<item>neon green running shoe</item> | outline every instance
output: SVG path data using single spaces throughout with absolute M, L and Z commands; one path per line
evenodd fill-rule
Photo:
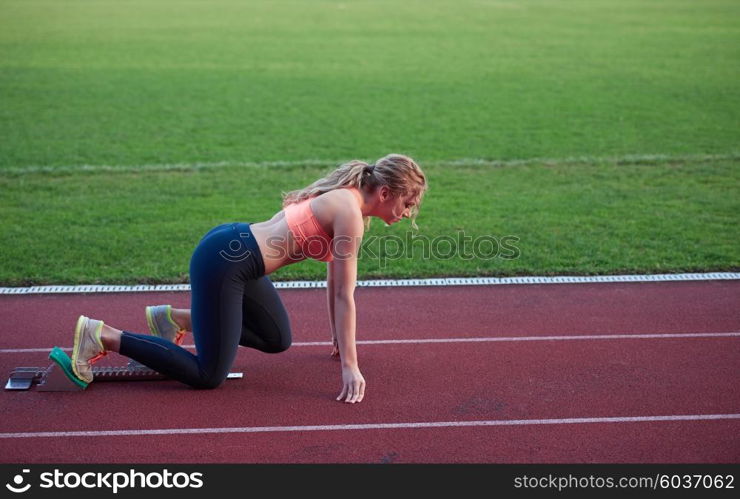
M 172 342 L 178 345 L 182 345 L 186 331 L 179 327 L 172 318 L 171 313 L 172 309 L 171 305 L 160 305 L 156 306 L 146 306 L 146 317 L 150 332 L 154 336 L 162 338 Z

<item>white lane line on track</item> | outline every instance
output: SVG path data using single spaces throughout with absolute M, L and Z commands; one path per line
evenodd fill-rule
M 145 430 L 106 430 L 0 433 L 0 439 L 84 437 L 125 436 L 179 435 L 186 434 L 215 434 L 324 431 L 416 429 L 497 426 L 550 425 L 657 422 L 724 420 L 740 419 L 740 414 L 699 414 L 697 415 L 675 415 L 653 416 L 546 419 L 462 421 L 423 422 L 360 424 L 248 427 L 194 428 L 153 429 Z
M 430 338 L 408 339 L 366 340 L 357 340 L 357 345 L 410 344 L 443 343 L 492 342 L 541 341 L 599 340 L 634 339 L 653 339 L 686 338 L 731 337 L 740 337 L 740 332 L 713 332 L 711 333 L 678 333 L 656 334 L 625 334 L 546 336 L 485 337 L 457 338 Z M 41 348 L 0 349 L 0 354 L 21 353 L 32 353 L 49 352 L 50 348 Z M 294 342 L 291 347 L 329 346 L 332 342 Z M 184 348 L 194 348 L 194 345 L 183 345 Z M 61 350 L 72 351 L 68 347 Z
M 356 285 L 360 288 L 381 287 L 422 287 L 469 286 L 564 284 L 615 283 L 677 282 L 694 281 L 740 280 L 740 273 L 724 272 L 709 273 L 632 275 L 570 276 L 555 276 L 505 277 L 501 278 L 487 277 L 466 278 L 460 277 L 420 279 L 372 280 L 357 281 Z M 62 285 L 23 287 L 0 287 L 0 295 L 57 294 L 110 293 L 157 292 L 190 292 L 190 284 L 172 284 L 168 285 L 82 285 L 66 286 Z M 277 289 L 326 289 L 326 281 L 279 281 L 273 283 Z

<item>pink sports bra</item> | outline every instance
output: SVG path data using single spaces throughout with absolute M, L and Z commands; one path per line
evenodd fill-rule
M 333 260 L 332 247 L 332 239 L 325 231 L 319 223 L 314 214 L 310 206 L 311 197 L 301 202 L 289 205 L 284 208 L 285 215 L 288 226 L 303 254 L 306 256 L 320 261 L 329 262 Z

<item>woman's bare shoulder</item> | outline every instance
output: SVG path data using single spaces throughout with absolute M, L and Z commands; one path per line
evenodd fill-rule
M 316 198 L 316 205 L 322 206 L 336 212 L 352 212 L 361 215 L 359 206 L 356 195 L 351 192 L 350 189 L 340 188 L 327 192 Z
M 346 224 L 349 220 L 351 224 L 362 223 L 362 214 L 356 196 L 348 189 L 336 189 L 317 197 L 312 205 L 313 210 L 315 215 L 324 226 L 335 226 L 338 220 L 342 220 Z

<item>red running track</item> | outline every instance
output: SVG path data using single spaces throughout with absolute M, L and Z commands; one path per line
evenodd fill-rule
M 333 401 L 340 389 L 339 363 L 329 359 L 325 290 L 280 290 L 294 327 L 294 347 L 276 356 L 242 348 L 232 370 L 244 371 L 245 379 L 229 381 L 214 391 L 196 391 L 173 381 L 93 384 L 82 393 L 2 392 L 0 461 L 30 463 L 188 462 L 289 463 L 328 462 L 517 463 L 703 463 L 740 462 L 740 335 L 694 336 L 698 333 L 740 333 L 740 281 L 706 281 L 700 282 L 520 285 L 418 288 L 357 288 L 358 340 L 485 339 L 490 341 L 362 343 L 358 346 L 361 368 L 369 386 L 363 403 L 352 405 Z M 77 316 L 82 313 L 127 330 L 145 332 L 144 305 L 166 303 L 187 308 L 189 293 L 1 296 L 0 301 L 0 367 L 4 373 L 19 365 L 47 366 L 46 352 L 18 352 L 22 349 L 47 349 L 54 345 L 70 347 Z M 573 339 L 573 337 L 629 335 L 625 338 Z M 687 336 L 646 338 L 644 334 L 679 334 Z M 124 363 L 126 359 L 113 355 L 105 362 Z M 721 414 L 724 419 L 694 419 Z M 82 437 L 69 432 L 92 431 Z

